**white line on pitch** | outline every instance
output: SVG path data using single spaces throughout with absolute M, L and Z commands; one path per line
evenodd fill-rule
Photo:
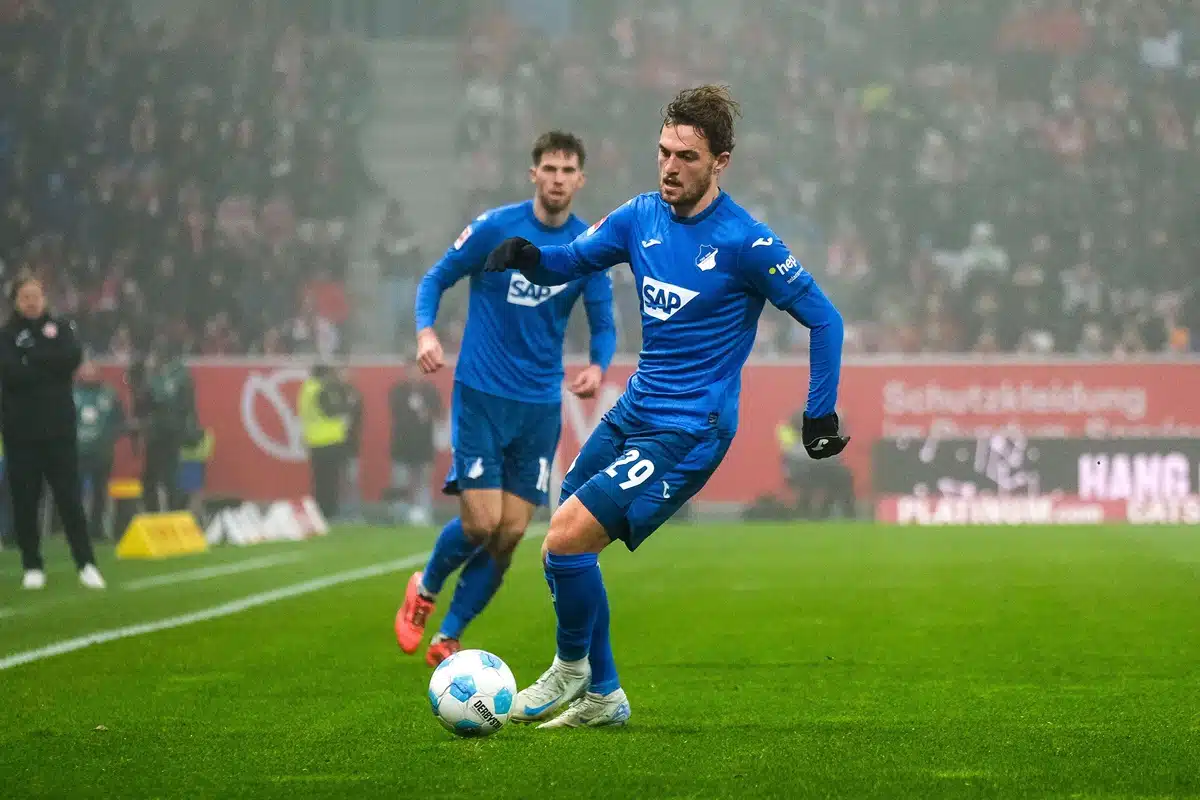
M 227 564 L 161 574 L 123 583 L 120 588 L 124 590 L 134 591 L 234 574 L 300 561 L 306 556 L 302 553 L 284 553 L 271 556 L 265 556 Z
M 343 584 L 380 576 L 423 564 L 429 554 L 422 553 L 366 567 L 337 573 L 265 592 L 253 594 L 238 600 L 194 612 L 145 623 L 97 632 L 59 642 L 40 648 L 16 653 L 0 659 L 0 671 L 86 648 L 93 645 L 177 628 L 228 616 L 261 606 Z
M 8 617 L 14 616 L 19 613 L 18 609 L 10 608 L 0 608 L 0 619 Z

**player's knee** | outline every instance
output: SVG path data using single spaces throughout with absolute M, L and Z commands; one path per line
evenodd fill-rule
M 488 546 L 490 551 L 496 559 L 510 558 L 524 536 L 525 530 L 524 524 L 519 526 L 502 521 L 500 525 L 491 537 Z
M 557 509 L 551 520 L 549 531 L 543 544 L 543 561 L 550 552 L 559 555 L 573 555 L 583 553 L 599 553 L 611 541 L 604 529 L 587 508 L 577 498 L 573 497 Z
M 473 544 L 477 546 L 489 545 L 496 534 L 499 526 L 498 516 L 494 517 L 486 514 L 462 515 L 463 532 L 465 537 Z
M 498 493 L 495 498 L 487 496 L 483 497 L 475 496 L 463 497 L 460 512 L 464 536 L 471 542 L 477 546 L 488 544 L 500 526 L 502 516 Z

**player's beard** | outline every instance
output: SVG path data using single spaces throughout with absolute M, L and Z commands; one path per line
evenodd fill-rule
M 557 214 L 562 212 L 570 206 L 571 200 L 571 194 L 565 193 L 560 199 L 552 196 L 546 192 L 541 192 L 539 195 L 539 200 L 543 208 L 550 214 Z
M 685 185 L 681 187 L 683 189 L 678 200 L 673 205 L 678 208 L 688 209 L 694 207 L 712 187 L 715 174 L 715 164 L 708 169 L 707 175 L 699 179 L 690 187 Z

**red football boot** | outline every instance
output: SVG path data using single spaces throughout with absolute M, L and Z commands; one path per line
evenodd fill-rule
M 435 637 L 427 651 L 425 659 L 428 665 L 435 668 L 440 665 L 443 661 L 460 650 L 461 646 L 458 639 L 442 638 Z
M 413 574 L 408 583 L 404 603 L 397 613 L 395 620 L 395 631 L 399 646 L 406 653 L 411 654 L 416 652 L 423 638 L 427 620 L 434 610 L 435 603 L 421 595 L 419 589 L 421 585 L 422 573 L 418 572 Z

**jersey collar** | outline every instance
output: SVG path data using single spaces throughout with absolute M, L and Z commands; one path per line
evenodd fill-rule
M 727 196 L 725 190 L 720 190 L 718 194 L 713 201 L 708 207 L 698 214 L 690 217 L 680 217 L 676 215 L 671 206 L 666 203 L 659 194 L 659 199 L 667 208 L 669 214 L 672 221 L 680 224 L 689 225 L 695 225 L 705 220 L 717 210 Z

